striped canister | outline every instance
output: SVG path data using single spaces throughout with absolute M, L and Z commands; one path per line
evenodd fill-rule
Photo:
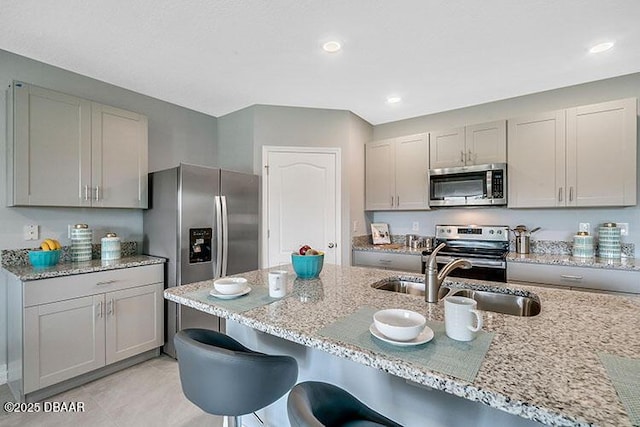
M 71 231 L 71 261 L 74 262 L 88 261 L 92 259 L 92 230 L 88 228 L 88 224 L 76 224 Z
M 116 260 L 121 258 L 121 239 L 114 233 L 107 233 L 101 240 L 101 261 L 109 261 Z
M 598 254 L 600 258 L 617 259 L 621 259 L 621 229 L 614 223 L 605 223 L 598 228 Z
M 573 248 L 572 253 L 574 257 L 585 258 L 591 258 L 595 256 L 594 249 L 594 243 L 593 236 L 591 236 L 586 232 L 583 231 L 576 234 L 573 239 Z

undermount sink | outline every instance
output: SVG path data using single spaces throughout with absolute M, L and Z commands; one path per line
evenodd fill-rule
M 438 299 L 448 296 L 461 296 L 474 299 L 477 303 L 477 308 L 480 310 L 518 316 L 535 316 L 539 314 L 541 310 L 541 305 L 537 297 L 509 294 L 495 291 L 463 288 L 449 288 L 442 286 L 440 290 Z M 425 287 L 424 280 L 417 278 L 393 277 L 370 285 L 376 289 L 419 296 L 424 296 L 425 292 Z

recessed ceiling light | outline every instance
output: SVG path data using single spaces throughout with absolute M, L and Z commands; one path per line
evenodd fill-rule
M 392 96 L 388 97 L 386 102 L 389 104 L 395 104 L 401 102 L 402 98 L 398 96 Z
M 606 51 L 610 49 L 614 46 L 614 42 L 603 42 L 605 43 L 600 43 L 590 48 L 589 51 L 591 53 L 600 53 Z
M 324 43 L 322 47 L 324 48 L 322 49 L 329 53 L 333 53 L 338 52 L 341 48 L 341 44 L 337 41 L 329 41 L 325 43 Z

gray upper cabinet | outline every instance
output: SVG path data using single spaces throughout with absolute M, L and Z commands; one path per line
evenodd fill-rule
M 567 206 L 629 206 L 636 205 L 637 121 L 637 99 L 632 98 L 567 109 L 567 185 L 569 189 Z
M 434 132 L 430 132 L 430 168 L 441 168 L 454 167 L 506 162 L 506 119 L 497 121 Z
M 637 100 L 632 98 L 544 113 L 509 120 L 508 164 L 509 172 L 509 207 L 521 208 L 540 207 L 630 206 L 636 204 L 637 122 Z
M 147 134 L 147 120 L 145 116 L 103 105 L 47 89 L 20 82 L 14 82 L 9 93 L 8 124 L 8 206 L 112 207 L 117 208 L 147 208 L 148 139 Z
M 566 144 L 565 129 L 565 117 L 564 110 L 536 114 L 508 120 L 508 207 L 549 207 L 564 206 L 565 172 L 565 148 Z
M 427 134 L 423 133 L 367 143 L 365 149 L 365 210 L 421 210 L 428 209 L 428 175 L 429 154 Z
M 143 115 L 104 105 L 92 103 L 92 182 L 91 180 L 93 207 L 147 208 L 148 203 L 147 196 L 148 153 L 147 118 Z

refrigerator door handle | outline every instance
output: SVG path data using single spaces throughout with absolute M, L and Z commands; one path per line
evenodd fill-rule
M 215 237 L 216 241 L 216 261 L 214 274 L 214 278 L 222 277 L 223 272 L 222 268 L 223 246 L 223 240 L 222 236 L 223 232 L 222 217 L 222 205 L 220 196 L 215 196 L 215 205 L 216 227 Z
M 226 196 L 221 196 L 222 208 L 222 235 L 223 239 L 222 262 L 222 277 L 226 277 L 227 273 L 228 259 L 228 214 Z

